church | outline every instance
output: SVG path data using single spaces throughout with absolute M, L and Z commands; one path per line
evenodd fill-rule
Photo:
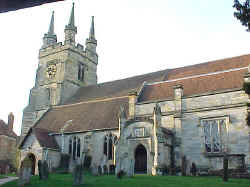
M 122 170 L 128 173 L 146 173 L 150 175 L 158 175 L 162 167 L 169 166 L 180 167 L 184 157 L 189 166 L 193 163 L 200 167 L 205 167 L 215 170 L 221 169 L 223 164 L 223 155 L 229 155 L 229 168 L 236 168 L 250 164 L 250 117 L 248 107 L 250 103 L 249 99 L 250 89 L 250 55 L 246 55 L 188 66 L 174 69 L 169 69 L 119 80 L 97 84 L 97 68 L 98 64 L 97 43 L 94 26 L 94 17 L 92 17 L 89 35 L 84 46 L 75 42 L 77 31 L 74 19 L 74 6 L 73 4 L 69 21 L 64 30 L 65 34 L 64 42 L 58 42 L 54 29 L 54 12 L 52 16 L 48 31 L 43 38 L 43 44 L 39 52 L 39 59 L 35 84 L 30 91 L 29 103 L 23 111 L 23 116 L 21 136 L 22 140 L 19 147 L 21 151 L 21 160 L 28 156 L 33 160 L 33 174 L 38 174 L 37 160 L 47 160 L 50 168 L 58 168 L 62 154 L 69 154 L 72 160 L 78 160 L 87 155 L 91 158 L 91 168 L 104 167 L 108 168 L 115 167 L 117 172 Z

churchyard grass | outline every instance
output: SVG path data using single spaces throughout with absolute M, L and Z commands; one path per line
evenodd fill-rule
M 0 175 L 0 179 L 6 178 L 8 176 L 2 175 Z
M 157 176 L 137 175 L 131 178 L 125 177 L 121 179 L 117 179 L 116 176 L 98 176 L 84 175 L 84 184 L 79 186 L 86 187 L 118 187 L 116 186 L 123 187 L 166 187 L 164 186 L 171 187 L 225 187 L 250 187 L 250 180 L 244 179 L 231 179 L 227 182 L 223 182 L 222 178 L 216 177 L 193 177 L 185 176 L 187 177 L 175 176 Z M 47 180 L 39 180 L 39 177 L 37 176 L 32 177 L 30 187 L 71 187 L 73 183 L 73 178 L 71 174 L 50 174 L 49 179 Z M 12 181 L 0 187 L 17 187 L 17 181 Z

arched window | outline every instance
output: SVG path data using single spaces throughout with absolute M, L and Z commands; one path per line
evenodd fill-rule
M 84 79 L 84 65 L 80 63 L 78 65 L 78 80 L 83 81 Z
M 80 153 L 81 149 L 80 151 L 81 146 L 81 143 L 79 138 L 78 137 L 77 144 L 77 157 L 80 157 Z
M 117 138 L 114 134 L 113 136 L 111 133 L 109 134 L 104 137 L 104 146 L 103 153 L 107 156 L 108 160 L 113 160 L 114 158 L 114 145 L 117 140 Z
M 70 139 L 69 142 L 69 153 L 71 156 L 72 150 L 72 139 Z
M 69 141 L 69 154 L 74 158 L 72 159 L 80 158 L 81 154 L 81 142 L 79 137 L 73 136 L 75 137 L 71 137 Z

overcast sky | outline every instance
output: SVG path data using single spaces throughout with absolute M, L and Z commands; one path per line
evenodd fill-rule
M 78 29 L 77 39 L 77 43 L 84 44 L 89 32 L 91 16 L 95 16 L 96 37 L 98 41 L 98 46 L 97 48 L 99 56 L 98 75 L 98 82 L 104 82 L 128 77 L 169 68 L 173 68 L 195 64 L 213 60 L 236 56 L 250 53 L 250 35 L 233 16 L 232 0 L 134 0 L 75 0 L 75 13 L 76 25 Z M 0 14 L 0 21 L 1 25 L 0 34 L 1 39 L 0 44 L 1 57 L 0 64 L 0 83 L 1 87 L 0 98 L 0 119 L 7 121 L 8 112 L 13 112 L 15 116 L 15 131 L 20 135 L 22 116 L 22 111 L 28 103 L 29 90 L 34 86 L 35 74 L 38 63 L 38 52 L 42 45 L 42 37 L 48 30 L 51 14 L 54 9 L 55 13 L 55 30 L 59 42 L 64 40 L 64 27 L 68 22 L 72 4 L 71 0 L 63 2 L 54 3 L 36 7 Z

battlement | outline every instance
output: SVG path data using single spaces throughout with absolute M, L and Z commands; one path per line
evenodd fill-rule
M 59 43 L 56 43 L 47 47 L 43 48 L 42 47 L 39 51 L 39 56 L 40 58 L 43 57 L 47 56 L 53 53 L 57 53 L 61 51 L 69 49 L 74 51 L 78 53 L 83 56 L 86 56 L 86 51 L 84 50 L 84 46 L 80 44 L 75 45 L 77 46 L 70 44 L 64 44 L 61 42 L 57 42 Z

